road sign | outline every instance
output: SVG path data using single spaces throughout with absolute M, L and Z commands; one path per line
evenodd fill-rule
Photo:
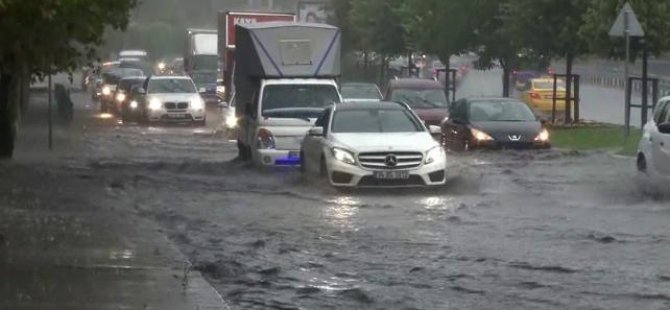
M 292 13 L 274 13 L 252 12 L 221 12 L 220 18 L 219 35 L 221 41 L 221 35 L 224 35 L 222 42 L 225 42 L 224 49 L 234 49 L 235 47 L 235 25 L 240 24 L 253 24 L 263 22 L 296 22 L 296 15 Z M 220 53 L 224 50 L 220 48 Z
M 645 36 L 644 31 L 632 7 L 629 3 L 626 3 L 621 10 L 617 18 L 612 26 L 610 30 L 609 35 L 615 37 L 624 37 L 627 29 L 629 37 L 641 37 Z

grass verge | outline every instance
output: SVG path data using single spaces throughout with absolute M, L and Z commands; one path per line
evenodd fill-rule
M 631 135 L 627 140 L 625 137 L 625 132 L 624 128 L 620 126 L 602 125 L 594 125 L 590 126 L 560 127 L 555 127 L 551 129 L 552 145 L 558 148 L 581 151 L 600 150 L 606 150 L 615 152 L 620 155 L 631 156 L 636 156 L 638 144 L 642 134 L 641 130 L 635 128 L 631 128 Z

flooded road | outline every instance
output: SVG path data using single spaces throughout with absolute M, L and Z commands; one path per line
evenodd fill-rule
M 558 150 L 521 152 L 479 152 L 463 156 L 450 154 L 451 167 L 460 174 L 446 186 L 435 189 L 339 191 L 326 186 L 322 180 L 304 179 L 296 169 L 255 170 L 235 160 L 236 146 L 218 133 L 213 111 L 207 128 L 179 126 L 147 127 L 90 117 L 85 126 L 73 126 L 81 135 L 77 145 L 52 164 L 61 178 L 92 178 L 91 185 L 106 184 L 106 202 L 119 206 L 130 206 L 136 216 L 159 223 L 162 232 L 189 258 L 193 269 L 200 270 L 231 305 L 238 309 L 669 309 L 670 297 L 670 200 L 657 193 L 651 193 L 639 185 L 634 159 L 615 157 L 606 153 L 577 153 Z M 79 115 L 95 114 L 84 108 Z

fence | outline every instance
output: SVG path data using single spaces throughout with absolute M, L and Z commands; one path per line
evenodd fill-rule
M 609 71 L 605 69 L 599 69 L 584 67 L 575 68 L 575 72 L 579 74 L 582 78 L 582 83 L 593 85 L 624 90 L 625 88 L 625 79 L 622 72 L 614 71 Z M 670 77 L 659 76 L 653 75 L 649 75 L 650 78 L 657 78 L 659 81 L 659 97 L 670 96 Z M 634 80 L 631 85 L 631 91 L 635 94 L 642 94 L 642 80 Z M 650 82 L 648 86 L 649 90 L 648 93 L 651 94 L 653 89 Z

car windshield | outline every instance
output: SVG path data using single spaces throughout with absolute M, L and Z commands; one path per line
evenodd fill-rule
M 536 117 L 531 110 L 525 103 L 516 101 L 475 101 L 470 103 L 469 114 L 470 112 L 470 121 L 475 122 L 510 122 L 531 121 L 535 121 Z
M 191 74 L 191 76 L 194 82 L 198 87 L 202 86 L 206 86 L 215 85 L 217 80 L 217 73 L 218 72 L 215 71 L 211 72 L 195 72 Z
M 375 84 L 367 85 L 348 85 L 344 84 L 346 85 L 342 85 L 341 90 L 342 97 L 348 99 L 381 99 L 380 93 L 378 89 Z
M 191 80 L 189 79 L 150 79 L 147 92 L 150 93 L 196 93 L 196 89 Z
M 117 73 L 113 73 L 109 72 L 110 73 L 103 73 L 102 76 L 102 80 L 104 84 L 113 85 L 119 84 L 118 83 L 121 78 Z
M 325 107 L 333 103 L 339 103 L 340 101 L 337 89 L 334 85 L 324 85 L 314 84 L 298 85 L 292 84 L 290 85 L 269 85 L 264 88 L 262 99 L 262 116 L 267 117 L 290 118 L 316 118 Z
M 193 62 L 193 71 L 216 71 L 219 63 L 219 59 L 217 55 L 199 55 L 194 57 Z
M 419 132 L 424 130 L 419 121 L 407 110 L 393 109 L 357 109 L 351 110 L 336 111 L 333 118 L 332 133 L 390 133 L 413 132 Z
M 119 84 L 119 88 L 124 91 L 129 92 L 131 91 L 133 87 L 138 85 L 142 85 L 145 80 L 143 79 L 122 79 Z
M 404 103 L 415 109 L 430 109 L 447 108 L 448 106 L 446 95 L 443 89 L 425 89 L 421 90 L 417 89 L 397 89 L 392 92 L 391 100 L 394 101 Z

